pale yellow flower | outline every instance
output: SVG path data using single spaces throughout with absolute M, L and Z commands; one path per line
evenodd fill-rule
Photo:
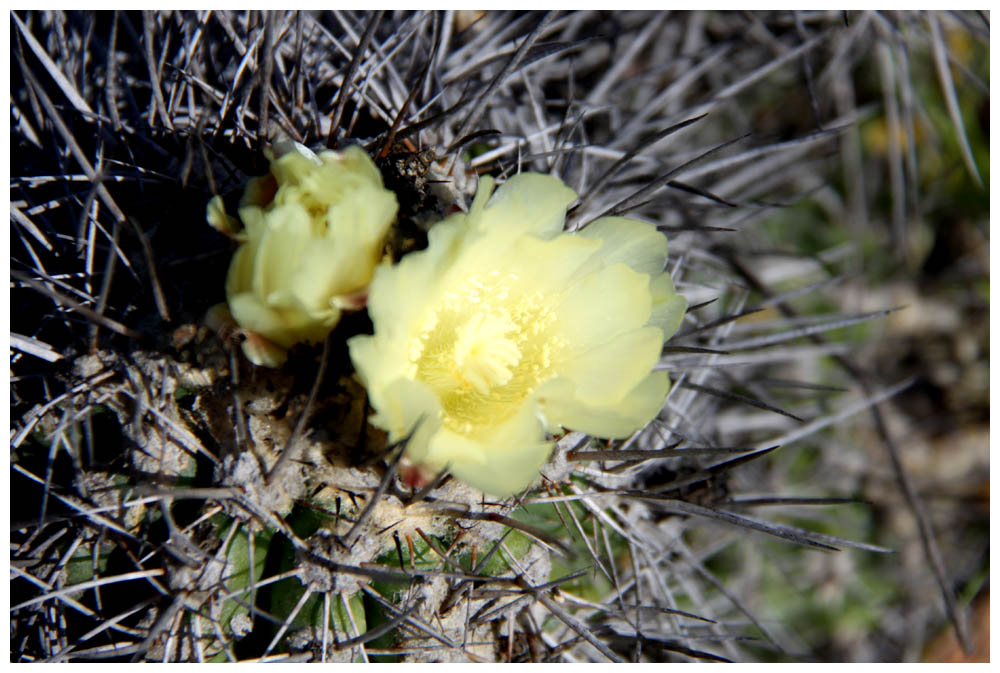
M 374 325 L 374 334 L 349 340 L 351 356 L 377 413 L 371 422 L 388 432 L 394 442 L 413 433 L 406 447 L 409 461 L 432 472 L 446 466 L 454 476 L 495 496 L 506 496 L 530 484 L 550 455 L 552 435 L 568 428 L 607 438 L 624 438 L 650 421 L 660 411 L 670 383 L 664 371 L 654 371 L 665 339 L 677 330 L 687 305 L 663 270 L 667 254 L 667 240 L 653 225 L 626 218 L 601 218 L 577 233 L 563 233 L 566 207 L 577 195 L 554 176 L 524 173 L 511 178 L 492 195 L 493 179 L 484 176 L 469 213 L 452 215 L 430 229 L 428 249 L 408 255 L 395 266 L 382 265 L 374 273 L 367 306 Z
M 234 235 L 242 243 L 233 256 L 226 283 L 227 302 L 233 319 L 251 335 L 244 343 L 244 353 L 256 364 L 276 366 L 284 362 L 286 349 L 299 342 L 322 342 L 340 319 L 342 310 L 363 308 L 367 286 L 383 253 L 385 239 L 398 207 L 394 194 L 383 186 L 381 175 L 362 148 L 351 146 L 341 152 L 325 151 L 316 155 L 298 145 L 271 161 L 271 175 L 250 181 L 238 211 L 245 230 Z M 218 196 L 208 205 L 208 221 L 217 228 L 231 234 L 238 226 L 226 213 Z

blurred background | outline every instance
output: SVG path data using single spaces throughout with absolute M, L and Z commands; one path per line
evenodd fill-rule
M 841 144 L 842 178 L 832 186 L 845 200 L 846 212 L 809 206 L 778 211 L 765 224 L 774 244 L 821 252 L 841 243 L 855 244 L 857 275 L 836 293 L 842 310 L 850 312 L 900 308 L 884 319 L 859 327 L 855 336 L 867 344 L 855 360 L 878 381 L 912 380 L 910 387 L 880 407 L 905 471 L 924 508 L 959 607 L 968 612 L 971 652 L 966 653 L 942 618 L 943 603 L 913 513 L 901 491 L 885 446 L 869 414 L 833 429 L 822 458 L 774 470 L 789 482 L 836 483 L 873 503 L 873 510 L 858 513 L 858 536 L 899 551 L 894 555 L 844 555 L 809 563 L 810 577 L 771 576 L 775 603 L 788 606 L 787 616 L 818 644 L 821 660 L 989 661 L 989 217 L 989 43 L 989 13 L 878 13 L 870 16 L 847 11 L 842 20 L 850 24 L 871 19 L 874 39 L 851 46 L 856 62 L 850 76 L 833 87 L 853 95 L 856 108 L 871 106 L 872 113 Z M 786 128 L 812 116 L 806 90 L 773 106 L 761 105 L 760 125 Z M 811 595 L 799 587 L 820 587 Z M 845 459 L 836 459 L 838 445 Z

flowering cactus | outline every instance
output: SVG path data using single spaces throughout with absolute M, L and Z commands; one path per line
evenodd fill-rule
M 284 361 L 287 349 L 299 342 L 321 342 L 337 324 L 343 310 L 363 308 L 367 285 L 382 254 L 385 239 L 398 207 L 395 195 L 384 187 L 380 173 L 362 148 L 350 146 L 341 152 L 323 151 L 318 156 L 298 145 L 271 161 L 271 175 L 250 181 L 238 212 L 245 228 L 233 236 L 242 242 L 232 259 L 226 283 L 227 305 L 233 318 L 249 335 L 242 348 L 250 360 L 259 365 L 278 366 Z M 231 232 L 238 228 L 234 219 L 226 215 L 219 196 L 208 205 L 208 221 L 218 229 Z
M 512 177 L 493 194 L 493 179 L 484 177 L 468 214 L 455 214 L 431 228 L 427 250 L 407 256 L 396 266 L 381 265 L 374 274 L 368 304 L 375 335 L 351 338 L 349 351 L 377 413 L 371 421 L 396 441 L 412 433 L 407 450 L 408 461 L 430 472 L 447 467 L 454 476 L 491 494 L 504 497 L 528 486 L 549 457 L 552 435 L 569 428 L 608 438 L 624 438 L 650 421 L 660 410 L 670 382 L 665 371 L 655 371 L 664 340 L 676 332 L 687 305 L 663 269 L 667 254 L 667 239 L 650 224 L 624 218 L 601 218 L 577 233 L 563 233 L 565 210 L 577 195 L 554 176 L 525 173 Z

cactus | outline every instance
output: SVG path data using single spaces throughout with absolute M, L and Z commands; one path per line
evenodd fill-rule
M 856 474 L 869 459 L 846 435 L 910 382 L 876 379 L 856 362 L 857 347 L 895 307 L 858 308 L 843 289 L 866 251 L 838 228 L 796 232 L 803 211 L 850 224 L 859 241 L 869 215 L 860 132 L 885 118 L 893 222 L 883 237 L 907 252 L 906 209 L 915 207 L 914 90 L 908 68 L 938 68 L 941 118 L 968 181 L 989 182 L 945 61 L 988 52 L 988 23 L 973 14 L 776 13 L 168 12 L 136 13 L 12 12 L 11 307 L 11 661 L 650 661 L 803 659 L 811 648 L 781 616 L 809 597 L 770 599 L 778 575 L 849 554 L 847 564 L 892 551 L 875 540 Z M 267 149 L 289 139 L 314 150 L 359 145 L 371 156 L 400 206 L 383 252 L 395 261 L 425 247 L 430 227 L 471 204 L 479 174 L 503 179 L 524 170 L 556 175 L 580 195 L 567 214 L 569 231 L 609 214 L 651 221 L 670 241 L 669 273 L 690 309 L 659 360 L 673 382 L 659 416 L 628 439 L 608 441 L 571 431 L 561 436 L 536 485 L 510 498 L 491 498 L 443 472 L 415 480 L 405 464 L 405 447 L 368 423 L 371 408 L 348 355 L 347 338 L 372 332 L 365 312 L 346 312 L 324 343 L 295 345 L 281 368 L 256 367 L 242 355 L 239 329 L 209 311 L 224 299 L 232 242 L 205 222 L 206 205 L 217 196 L 232 214 L 249 179 L 268 173 Z M 964 634 L 963 614 L 889 430 L 874 445 L 887 447 L 941 586 L 941 606 L 924 623 L 950 617 Z M 888 92 L 884 111 L 860 102 L 854 91 L 875 64 Z

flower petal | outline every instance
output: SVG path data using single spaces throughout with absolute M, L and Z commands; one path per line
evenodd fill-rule
M 616 404 L 612 405 L 591 406 L 581 401 L 577 395 L 578 389 L 566 378 L 555 379 L 543 385 L 537 393 L 539 408 L 550 428 L 557 427 L 569 428 L 603 438 L 624 439 L 651 421 L 660 411 L 670 386 L 669 377 L 665 371 L 654 371 L 646 377 Z
M 529 236 L 521 236 L 506 250 L 504 262 L 517 277 L 517 285 L 525 294 L 534 293 L 560 295 L 573 284 L 578 276 L 584 275 L 588 261 L 598 251 L 599 242 L 574 236 L 561 236 L 548 240 L 542 240 Z M 537 260 L 545 260 L 545 264 L 539 264 Z
M 676 292 L 670 273 L 663 273 L 654 277 L 650 284 L 650 290 L 652 302 L 650 318 L 647 324 L 660 328 L 667 340 L 678 331 L 687 308 L 687 300 Z
M 309 216 L 304 208 L 296 204 L 275 207 L 267 215 L 266 226 L 261 234 L 255 255 L 252 289 L 260 298 L 267 301 L 272 293 L 288 289 L 299 267 L 298 262 L 310 243 L 311 231 Z
M 332 300 L 339 296 L 351 294 L 363 289 L 370 282 L 375 267 L 382 255 L 382 244 L 397 209 L 395 198 L 387 191 L 362 188 L 329 207 L 326 217 L 328 223 L 325 235 L 312 237 L 300 254 L 299 263 L 288 287 L 303 304 L 319 315 L 330 308 Z
M 287 360 L 287 350 L 256 333 L 248 332 L 241 346 L 244 353 L 248 360 L 256 365 L 274 368 L 279 367 Z
M 567 292 L 557 310 L 558 331 L 571 347 L 568 356 L 575 357 L 602 344 L 606 343 L 616 336 L 643 326 L 649 319 L 651 305 L 648 276 L 637 273 L 622 263 L 585 275 Z
M 652 224 L 622 217 L 605 217 L 596 220 L 575 234 L 579 236 L 601 240 L 603 245 L 595 256 L 595 261 L 601 261 L 607 267 L 621 262 L 637 272 L 653 276 L 662 272 L 667 258 L 667 239 Z
M 234 252 L 227 274 L 226 285 L 227 298 L 237 294 L 250 291 L 253 283 L 254 267 L 254 261 L 259 239 L 251 237 Z
M 298 263 L 294 268 L 294 272 L 285 284 L 288 292 L 309 312 L 319 317 L 331 308 L 331 299 L 336 295 L 357 289 L 357 285 L 345 285 L 343 263 L 346 251 L 330 238 L 313 238 L 308 241 L 299 254 Z M 355 253 L 355 260 L 361 257 L 361 253 Z
M 577 194 L 556 177 L 534 173 L 521 173 L 508 179 L 492 196 L 477 225 L 483 229 L 515 229 L 520 233 L 525 233 L 544 238 L 550 238 L 563 232 L 566 208 L 576 198 Z
M 553 444 L 545 439 L 541 424 L 533 411 L 533 405 L 524 405 L 515 417 L 502 424 L 486 440 L 469 438 L 445 429 L 440 430 L 431 441 L 431 447 L 425 459 L 426 463 L 440 469 L 446 465 L 455 477 L 494 496 L 503 497 L 510 495 L 524 488 L 536 478 L 539 470 L 548 460 Z
M 427 463 L 432 440 L 439 434 L 440 424 L 440 405 L 431 391 L 421 383 L 411 379 L 399 378 L 383 387 L 371 401 L 379 412 L 369 420 L 374 425 L 388 432 L 390 441 L 395 442 L 406 439 L 406 452 L 410 460 L 418 464 Z
M 285 348 L 289 348 L 296 343 L 304 341 L 319 342 L 323 340 L 339 319 L 339 311 L 333 310 L 325 322 L 319 322 L 299 309 L 287 306 L 278 306 L 266 304 L 253 292 L 244 292 L 229 297 L 228 301 L 233 318 L 242 328 L 260 335 Z
M 643 378 L 648 375 L 659 359 L 663 342 L 663 333 L 657 327 L 646 327 L 618 336 L 613 340 L 594 348 L 566 363 L 559 369 L 560 375 L 570 380 L 576 387 L 578 399 L 587 404 L 595 406 L 616 404 Z
M 227 236 L 238 237 L 240 230 L 239 222 L 233 217 L 227 214 L 225 208 L 223 200 L 220 196 L 214 196 L 209 202 L 206 209 L 206 219 L 210 226 Z
M 268 175 L 261 177 L 250 178 L 247 183 L 244 193 L 239 203 L 240 209 L 249 206 L 253 206 L 261 208 L 265 207 L 273 200 L 277 187 L 277 183 L 273 175 Z
M 382 244 L 398 208 L 395 198 L 389 191 L 361 188 L 329 208 L 326 216 L 329 228 L 327 238 L 338 252 L 334 259 L 327 259 L 326 264 L 335 267 L 332 273 L 337 279 L 338 286 L 343 293 L 361 288 L 370 281 L 374 267 L 382 256 Z M 337 226 L 338 223 L 350 223 L 350 226 Z
M 451 217 L 433 227 L 429 233 L 429 245 L 425 250 L 407 255 L 397 265 L 381 264 L 374 272 L 369 292 L 368 311 L 373 323 L 379 326 L 379 338 L 388 343 L 402 343 L 408 338 L 430 305 L 437 299 L 442 282 L 441 275 L 457 261 L 465 237 L 464 215 Z
M 503 451 L 490 451 L 487 462 L 477 466 L 464 461 L 450 466 L 450 472 L 460 480 L 491 495 L 498 497 L 505 497 L 522 490 L 537 478 L 540 469 L 547 462 L 553 445 L 549 442 L 512 446 Z
M 376 166 L 362 147 L 355 145 L 350 145 L 343 149 L 339 154 L 332 151 L 325 151 L 320 153 L 320 158 L 325 161 L 329 155 L 337 157 L 348 175 L 354 177 L 359 181 L 366 182 L 373 186 L 382 187 L 383 183 L 381 174 Z

